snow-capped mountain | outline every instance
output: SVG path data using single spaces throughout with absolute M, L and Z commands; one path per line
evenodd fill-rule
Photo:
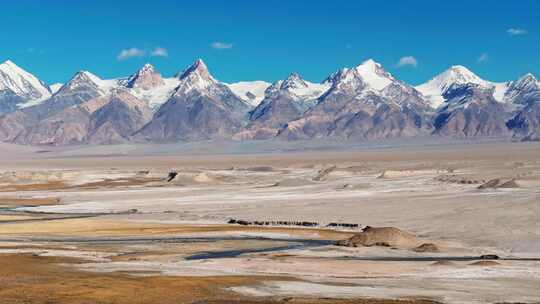
M 384 70 L 381 65 L 372 60 L 367 60 L 357 67 L 341 69 L 328 77 L 326 82 L 332 82 L 331 88 L 318 98 L 317 104 L 305 113 L 302 117 L 291 121 L 279 132 L 279 137 L 287 139 L 299 139 L 322 138 L 330 136 L 343 138 L 368 139 L 383 138 L 401 136 L 413 136 L 427 131 L 430 127 L 426 121 L 425 114 L 429 108 L 425 103 L 420 93 L 413 88 L 397 80 L 389 73 Z
M 489 137 L 540 140 L 540 82 L 530 73 L 513 81 L 497 83 L 482 79 L 463 66 L 454 66 L 425 83 L 414 87 L 397 79 L 376 62 L 370 59 L 355 67 L 338 69 L 320 83 L 309 82 L 296 73 L 271 84 L 263 81 L 242 82 L 226 84 L 214 78 L 203 61 L 199 59 L 182 72 L 172 77 L 163 77 L 151 64 L 146 64 L 130 76 L 113 79 L 103 79 L 87 71 L 76 72 L 68 82 L 48 86 L 10 61 L 0 64 L 0 141 L 24 144 L 106 144 L 130 141 L 163 142 L 233 138 L 238 140 L 279 138 L 288 140 L 332 137 L 353 140 L 366 140 L 396 137 L 432 136 L 457 137 Z
M 139 88 L 142 90 L 150 90 L 164 85 L 165 84 L 161 76 L 155 69 L 151 64 L 146 64 L 134 74 L 127 79 L 126 87 L 131 88 Z
M 79 71 L 67 82 L 59 88 L 57 92 L 50 98 L 44 101 L 38 105 L 26 108 L 23 111 L 39 119 L 43 119 L 53 115 L 69 107 L 78 105 L 90 100 L 107 95 L 116 85 L 116 81 L 106 80 L 102 80 L 97 76 L 87 71 Z
M 9 60 L 1 64 L 0 65 L 0 91 L 9 90 L 20 96 L 26 97 L 31 100 L 41 99 L 45 99 L 51 95 L 49 90 L 44 83 L 33 75 L 27 72 Z
M 510 82 L 506 85 L 503 97 L 506 101 L 514 103 L 523 105 L 540 100 L 540 81 L 537 80 L 534 75 L 529 73 L 515 81 Z
M 50 97 L 51 93 L 49 89 L 41 80 L 19 67 L 11 61 L 8 60 L 0 64 L 0 115 L 7 112 L 10 112 L 18 108 L 24 107 L 36 104 Z
M 391 74 L 384 70 L 380 64 L 371 59 L 365 61 L 360 65 L 351 70 L 346 72 L 346 77 L 339 82 L 343 83 L 358 76 L 361 78 L 364 83 L 368 85 L 371 89 L 375 90 L 380 91 L 395 81 L 394 77 Z
M 131 94 L 142 100 L 146 101 L 148 105 L 151 109 L 156 110 L 171 97 L 179 83 L 178 77 L 163 78 L 161 74 L 155 69 L 155 67 L 149 64 L 145 64 L 144 66 L 131 76 L 124 80 L 120 80 L 119 83 L 122 87 L 128 88 Z
M 310 82 L 302 79 L 300 75 L 296 73 L 292 73 L 286 79 L 277 81 L 267 88 L 265 92 L 265 97 L 254 110 L 249 113 L 249 122 L 245 129 L 235 135 L 235 139 L 257 139 L 270 138 L 276 135 L 279 130 L 288 122 L 299 117 L 308 109 L 315 104 L 317 98 L 330 88 L 331 83 L 327 82 L 320 84 Z
M 55 95 L 70 95 L 75 92 L 84 91 L 95 91 L 101 94 L 105 94 L 108 90 L 107 86 L 106 86 L 104 81 L 97 76 L 87 71 L 79 71 L 65 84 L 59 88 Z
M 459 65 L 455 65 L 427 82 L 415 87 L 419 91 L 430 101 L 432 107 L 436 108 L 442 105 L 445 100 L 444 96 L 452 85 L 474 84 L 485 88 L 493 86 L 493 84 L 480 78 L 464 66 Z
M 318 83 L 313 83 L 305 80 L 297 73 L 292 73 L 284 80 L 279 80 L 269 86 L 265 92 L 265 97 L 271 97 L 277 95 L 286 94 L 292 99 L 299 101 L 307 101 L 316 99 L 329 89 L 332 84 L 328 82 Z
M 153 120 L 136 133 L 138 140 L 153 141 L 182 141 L 221 138 L 230 136 L 244 126 L 246 114 L 252 107 L 237 96 L 224 84 L 216 80 L 209 72 L 207 66 L 200 58 L 178 76 L 179 84 L 169 100 L 161 106 L 154 115 Z

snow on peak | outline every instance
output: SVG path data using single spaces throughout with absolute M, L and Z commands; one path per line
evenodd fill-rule
M 450 68 L 419 87 L 426 88 L 437 89 L 440 93 L 444 93 L 449 87 L 455 84 L 475 84 L 483 86 L 489 83 L 476 75 L 464 66 L 457 65 Z
M 88 71 L 79 71 L 72 77 L 70 81 L 63 85 L 55 94 L 62 94 L 66 93 L 70 94 L 70 92 L 76 90 L 80 88 L 85 89 L 91 88 L 103 94 L 109 93 L 110 91 L 118 86 L 118 79 L 104 80 L 99 77 Z
M 159 73 L 155 69 L 152 65 L 147 63 L 134 74 L 129 77 L 125 86 L 129 88 L 148 90 L 164 85 L 164 82 Z
M 508 84 L 509 90 L 514 91 L 521 91 L 519 92 L 527 91 L 540 90 L 540 84 L 533 74 L 529 73 L 527 73 L 527 74 L 514 81 L 513 81 Z
M 66 88 L 74 89 L 77 87 L 83 84 L 92 85 L 96 87 L 100 87 L 99 86 L 102 82 L 102 80 L 97 76 L 87 71 L 79 71 L 74 75 L 70 81 L 63 86 Z
M 76 78 L 78 75 L 79 79 L 83 79 L 88 80 L 92 82 L 97 85 L 99 85 L 102 81 L 103 80 L 94 74 L 88 71 L 82 71 L 78 73 L 77 72 Z
M 465 67 L 460 65 L 455 65 L 433 78 L 427 82 L 416 87 L 415 88 L 425 96 L 430 102 L 433 107 L 438 107 L 445 101 L 443 96 L 448 89 L 453 85 L 474 84 L 483 87 L 490 87 L 495 85 L 482 79 Z
M 36 102 L 49 98 L 51 94 L 47 86 L 39 79 L 18 66 L 11 61 L 8 60 L 0 64 L 0 91 L 9 90 L 18 95 L 27 98 L 31 101 Z
M 346 68 L 339 70 L 328 77 L 323 83 L 332 83 L 337 88 L 341 88 L 347 90 L 352 90 L 356 91 L 366 89 L 370 89 L 374 91 L 381 91 L 395 81 L 392 75 L 384 70 L 380 64 L 371 59 L 368 59 L 361 64 L 353 68 L 349 69 Z
M 199 74 L 197 75 L 203 78 L 211 78 L 213 79 L 208 70 L 208 68 L 202 59 L 198 59 L 180 74 L 179 78 L 182 79 L 189 77 L 194 74 Z
M 229 88 L 234 94 L 248 103 L 253 106 L 257 106 L 265 97 L 265 92 L 271 84 L 267 82 L 263 81 L 245 81 L 241 82 L 234 83 L 226 84 Z
M 187 93 L 195 89 L 201 92 L 207 91 L 211 87 L 218 83 L 212 76 L 209 72 L 207 66 L 201 59 L 197 59 L 190 67 L 183 71 L 179 77 L 180 81 L 180 84 L 176 90 L 176 94 Z
M 154 66 L 148 63 L 145 63 L 135 74 L 131 75 L 128 79 L 128 83 L 129 82 L 134 79 L 138 78 L 144 75 L 147 75 L 157 73 Z
M 335 83 L 345 76 L 345 74 L 348 70 L 348 68 L 342 68 L 335 72 L 334 72 L 327 77 L 322 83 L 326 83 L 331 84 Z
M 55 94 L 63 85 L 62 83 L 54 83 L 49 86 L 49 88 L 51 92 L 51 94 Z
M 392 75 L 385 71 L 380 64 L 371 59 L 368 59 L 354 69 L 361 77 L 364 82 L 370 87 L 378 91 L 383 89 L 394 81 Z
M 540 83 L 533 74 L 527 72 L 527 74 L 514 81 L 507 83 L 505 90 L 501 95 L 503 100 L 509 102 L 514 102 L 518 101 L 521 97 L 526 96 L 530 96 L 531 94 L 537 98 L 536 96 L 540 96 Z
M 319 97 L 331 87 L 331 82 L 314 83 L 304 80 L 299 74 L 295 73 L 291 73 L 285 80 L 278 80 L 266 89 L 265 95 L 266 97 L 275 96 L 284 93 L 296 100 L 310 100 L 315 99 Z
M 447 81 L 451 81 L 455 84 L 465 84 L 470 83 L 474 84 L 483 85 L 487 83 L 475 74 L 465 67 L 460 65 L 454 65 L 449 70 L 444 73 L 444 77 Z
M 531 73 L 528 73 L 518 79 L 517 82 L 520 83 L 537 83 L 538 81 L 536 77 Z
M 291 73 L 281 84 L 281 88 L 284 89 L 288 88 L 293 89 L 306 88 L 309 86 L 307 82 L 303 79 L 301 77 L 298 73 Z
M 361 70 L 365 72 L 371 73 L 375 73 L 379 70 L 382 69 L 382 65 L 378 63 L 372 59 L 367 59 L 359 65 L 355 67 L 356 69 L 360 71 Z
M 155 71 L 155 67 L 149 63 L 145 63 L 147 64 L 144 64 L 142 68 L 138 71 L 142 73 L 148 72 L 153 73 Z

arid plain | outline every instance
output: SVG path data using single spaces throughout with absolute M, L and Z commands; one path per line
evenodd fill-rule
M 297 148 L 265 149 L 264 142 L 254 147 L 231 148 L 229 143 L 202 144 L 187 148 L 181 145 L 44 148 L 2 145 L 0 165 L 0 303 L 433 303 L 539 303 L 540 297 L 540 143 L 450 143 L 342 148 L 328 146 L 301 150 Z

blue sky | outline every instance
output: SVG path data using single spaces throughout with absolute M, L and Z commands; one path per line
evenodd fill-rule
M 512 80 L 528 72 L 540 76 L 540 1 L 385 1 L 301 0 L 279 1 L 263 0 L 183 1 L 161 0 L 140 1 L 70 0 L 0 0 L 0 62 L 9 59 L 48 82 L 65 82 L 78 70 L 86 69 L 105 79 L 129 75 L 146 62 L 152 63 L 165 75 L 171 75 L 183 69 L 198 57 L 203 58 L 216 78 L 228 82 L 259 79 L 271 81 L 283 78 L 295 70 L 308 80 L 319 81 L 340 67 L 357 65 L 369 57 L 375 59 L 398 78 L 414 84 L 422 82 L 454 64 L 465 65 L 484 78 L 495 81 Z

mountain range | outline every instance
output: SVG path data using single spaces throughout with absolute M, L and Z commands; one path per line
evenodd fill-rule
M 339 69 L 318 84 L 310 82 L 293 72 L 285 79 L 270 83 L 263 81 L 241 82 L 229 84 L 218 81 L 212 76 L 204 62 L 199 59 L 174 77 L 164 78 L 152 65 L 147 64 L 129 77 L 105 80 L 87 71 L 77 72 L 67 83 L 48 85 L 10 61 L 0 64 L 0 141 L 20 144 L 41 145 L 108 144 L 131 142 L 180 142 L 219 139 L 250 140 L 266 139 L 301 140 L 332 138 L 358 141 L 402 137 L 490 138 L 520 140 L 540 140 L 540 83 L 531 73 L 510 82 L 497 83 L 484 80 L 463 66 L 453 66 L 422 85 L 413 86 L 395 78 L 378 63 L 370 59 L 355 67 Z

